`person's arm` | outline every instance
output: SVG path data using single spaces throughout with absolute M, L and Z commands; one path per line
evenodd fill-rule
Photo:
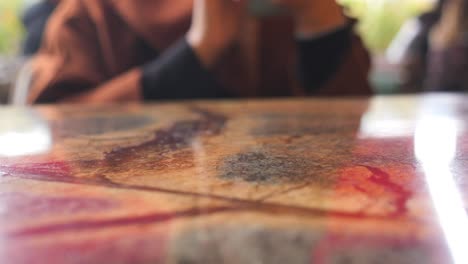
M 295 19 L 298 50 L 299 76 L 303 86 L 309 94 L 371 94 L 367 79 L 367 75 L 369 68 L 369 57 L 358 37 L 353 32 L 354 23 L 343 14 L 342 9 L 334 0 L 276 0 L 289 7 Z M 347 87 L 342 87 L 342 83 L 348 82 Z
M 142 67 L 143 71 L 141 79 L 142 95 L 145 100 L 166 99 L 170 100 L 179 99 L 216 98 L 229 96 L 205 66 L 190 44 L 184 39 L 183 39 L 155 60 Z
M 107 81 L 99 81 L 103 77 L 98 77 L 94 79 L 88 79 L 89 73 L 80 69 L 73 76 L 65 73 L 67 67 L 64 63 L 61 67 L 61 72 L 57 72 L 47 86 L 39 93 L 34 101 L 38 103 L 65 102 L 104 103 L 109 102 L 147 100 L 181 99 L 192 98 L 207 98 L 227 96 L 208 71 L 201 65 L 193 51 L 184 39 L 146 65 L 132 69 Z M 89 61 L 83 68 L 91 67 L 95 61 Z M 80 56 L 78 53 L 73 56 Z
M 440 20 L 434 26 L 429 34 L 429 45 L 427 57 L 427 74 L 424 85 L 424 89 L 432 91 L 466 91 L 468 86 L 468 79 L 466 76 L 466 70 L 468 67 L 468 29 L 467 31 L 468 19 L 467 9 L 468 1 L 455 0 L 445 3 Z
M 156 61 L 149 64 L 144 67 L 142 82 L 144 98 L 183 99 L 227 97 L 227 93 L 216 81 L 209 71 L 223 51 L 235 42 L 238 36 L 246 9 L 246 0 L 195 0 L 193 9 L 192 24 L 186 38 Z M 171 89 L 160 89 L 165 86 Z
M 63 1 L 50 21 L 46 32 L 44 45 L 40 53 L 33 59 L 33 83 L 28 98 L 29 103 L 78 102 L 91 103 L 97 103 L 159 99 L 196 98 L 216 97 L 224 94 L 206 69 L 205 64 L 201 60 L 206 58 L 195 52 L 196 48 L 183 39 L 178 43 L 162 53 L 150 63 L 130 69 L 126 72 L 118 75 L 110 75 L 104 63 L 106 59 L 103 55 L 102 44 L 98 35 L 95 24 L 81 1 Z
M 299 77 L 305 89 L 309 92 L 313 92 L 319 88 L 336 73 L 337 70 L 343 61 L 345 56 L 351 49 L 352 41 L 352 25 L 343 25 L 328 32 L 324 32 L 311 37 L 299 37 L 297 40 L 299 55 L 298 59 L 299 67 Z

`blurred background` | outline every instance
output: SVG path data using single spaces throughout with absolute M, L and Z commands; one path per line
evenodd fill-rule
M 388 56 L 385 55 L 390 45 L 404 23 L 410 19 L 431 9 L 434 4 L 434 0 L 338 0 L 342 5 L 346 6 L 347 11 L 350 15 L 359 19 L 359 32 L 363 38 L 367 46 L 373 52 L 374 69 L 370 77 L 377 93 L 393 93 L 398 91 L 399 79 L 398 66 L 391 63 L 387 60 Z M 21 21 L 21 14 L 24 9 L 38 0 L 2 0 L 0 3 L 0 101 L 5 102 L 9 87 L 13 81 L 16 72 L 21 64 L 21 59 L 17 55 L 21 47 L 21 42 L 24 35 L 24 30 Z

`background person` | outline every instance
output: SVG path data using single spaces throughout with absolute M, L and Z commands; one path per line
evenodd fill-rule
M 352 33 L 353 23 L 343 15 L 339 6 L 333 0 L 276 0 L 277 3 L 288 9 L 289 17 L 254 19 L 247 16 L 247 1 L 220 0 L 69 0 L 61 2 L 49 21 L 42 48 L 32 62 L 33 84 L 28 99 L 30 103 L 72 102 L 91 103 L 178 99 L 307 95 L 364 95 L 372 93 L 367 81 L 369 58 L 359 39 Z

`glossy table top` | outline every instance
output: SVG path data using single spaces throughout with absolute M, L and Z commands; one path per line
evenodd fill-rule
M 468 263 L 468 219 L 467 215 L 468 189 L 468 96 L 443 95 L 380 97 L 369 99 L 319 99 L 166 103 L 150 105 L 100 106 L 89 107 L 69 106 L 26 108 L 0 108 L 0 263 L 405 263 Z

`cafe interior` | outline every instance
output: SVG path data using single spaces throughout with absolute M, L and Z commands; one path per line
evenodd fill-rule
M 412 263 L 468 264 L 468 103 L 468 0 L 1 0 L 0 5 L 0 264 L 110 263 L 115 264 L 172 263 L 267 263 Z

